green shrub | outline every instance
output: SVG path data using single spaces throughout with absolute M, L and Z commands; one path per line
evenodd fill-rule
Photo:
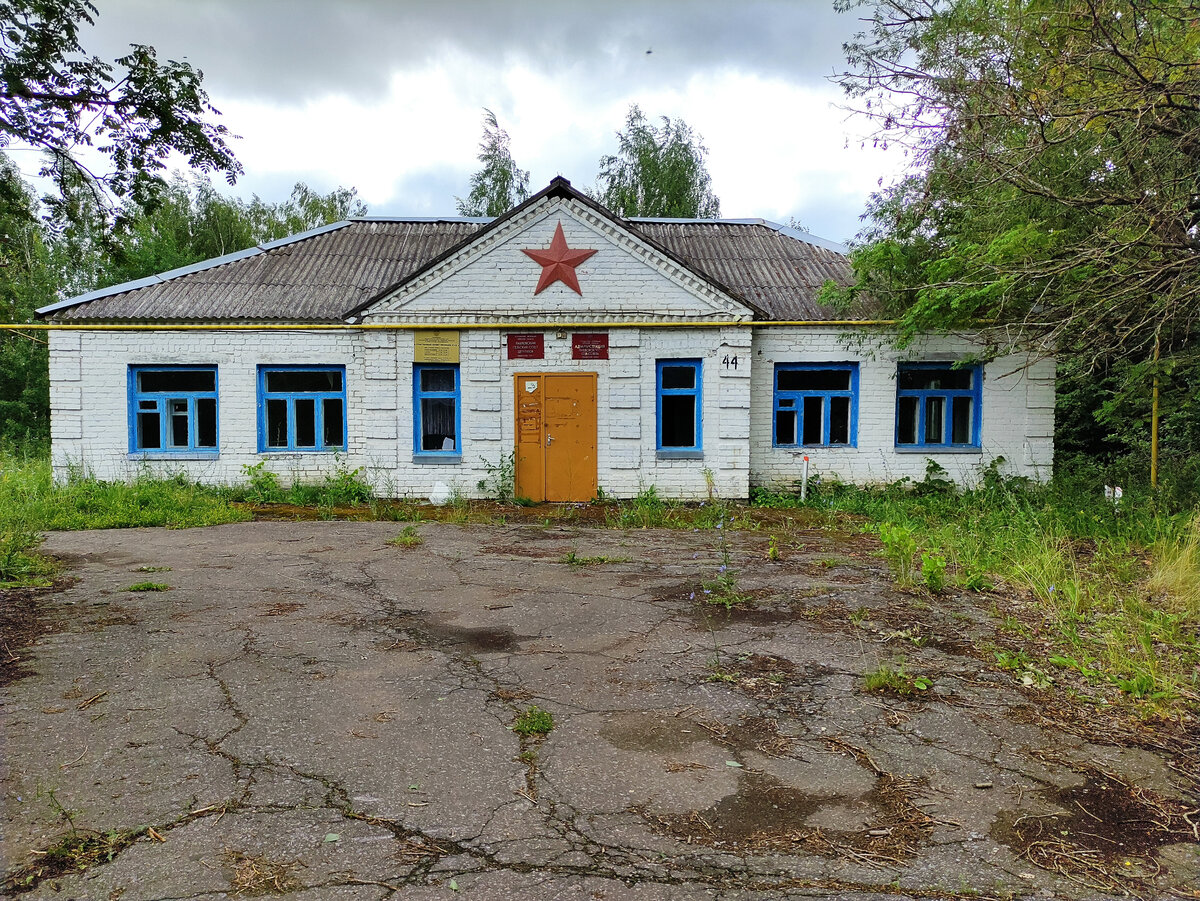
M 242 470 L 246 480 L 246 499 L 251 502 L 260 503 L 267 503 L 282 500 L 283 494 L 277 474 L 266 469 L 266 461 L 263 460 L 253 465 L 243 465 Z
M 914 573 L 913 558 L 917 548 L 911 528 L 888 522 L 879 525 L 879 535 L 884 547 L 884 554 L 889 564 L 896 582 L 904 587 L 914 584 Z
M 934 593 L 939 593 L 945 588 L 946 582 L 945 576 L 947 564 L 945 558 L 939 553 L 923 552 L 921 556 L 922 562 L 921 574 L 922 580 L 927 588 Z

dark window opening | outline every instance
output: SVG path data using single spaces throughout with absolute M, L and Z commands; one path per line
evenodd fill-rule
M 270 393 L 341 392 L 343 379 L 341 370 L 275 370 L 266 372 L 266 390 Z
M 932 396 L 925 399 L 925 421 L 924 442 L 928 444 L 938 444 L 944 441 L 944 416 L 945 398 L 940 396 Z
M 268 399 L 266 404 L 267 410 L 267 447 L 286 448 L 288 444 L 287 401 L 280 399 Z
M 816 447 L 854 444 L 858 386 L 857 377 L 857 363 L 823 364 L 781 363 L 776 365 L 774 376 L 775 383 L 774 402 L 776 412 L 774 442 L 778 446 Z M 789 417 L 779 415 L 794 408 L 799 412 Z
M 323 444 L 328 447 L 339 447 L 344 445 L 343 421 L 344 417 L 344 406 L 341 398 L 325 398 L 323 402 L 323 425 L 324 429 Z
M 821 445 L 823 441 L 823 418 L 824 398 L 819 396 L 813 397 L 804 397 L 803 404 L 803 444 L 808 446 Z
M 777 444 L 796 444 L 796 412 L 792 410 L 781 410 L 776 413 L 775 431 Z
M 702 444 L 701 362 L 692 360 L 660 360 L 657 365 L 657 405 L 658 409 L 657 446 L 662 451 L 691 451 L 700 452 Z
M 834 445 L 848 445 L 850 441 L 851 401 L 849 397 L 834 396 L 830 400 L 830 427 L 829 444 Z
M 695 368 L 691 366 L 664 366 L 662 368 L 662 381 L 661 388 L 666 389 L 693 389 L 695 385 Z
M 161 449 L 160 416 L 156 409 L 155 412 L 139 412 L 137 419 L 138 426 L 137 441 L 138 449 L 151 450 Z
M 690 448 L 696 446 L 696 398 L 688 395 L 664 395 L 662 399 L 662 420 L 661 424 L 662 438 L 661 445 L 665 448 Z
M 260 426 L 260 450 L 275 449 L 306 451 L 338 450 L 345 447 L 345 373 L 341 367 L 287 368 L 259 368 L 260 404 L 263 410 Z
M 944 390 L 972 390 L 974 369 L 932 368 L 902 368 L 899 374 L 899 387 L 903 390 L 939 391 Z
M 915 397 L 902 397 L 899 400 L 898 408 L 897 440 L 898 444 L 917 444 L 919 409 L 919 400 Z
M 851 372 L 847 369 L 781 369 L 777 373 L 777 388 L 782 391 L 849 391 L 851 386 Z
M 951 444 L 971 444 L 971 415 L 972 399 L 967 397 L 954 397 L 952 403 Z
M 897 376 L 897 444 L 936 447 L 977 447 L 979 443 L 979 412 L 981 400 L 982 369 L 978 366 L 953 369 L 949 364 L 901 364 Z
M 297 447 L 306 448 L 312 448 L 316 446 L 316 408 L 315 401 L 310 398 L 298 398 L 293 401 L 295 412 L 295 441 Z
M 141 393 L 190 393 L 215 392 L 216 371 L 209 370 L 165 369 L 163 370 L 146 370 L 138 373 L 138 388 Z
M 213 451 L 217 449 L 216 368 L 153 368 L 130 367 L 129 400 L 132 418 L 131 452 L 152 451 L 175 453 L 200 450 Z
M 217 448 L 217 427 L 216 398 L 202 398 L 196 399 L 197 436 L 196 441 L 197 447 L 210 448 Z

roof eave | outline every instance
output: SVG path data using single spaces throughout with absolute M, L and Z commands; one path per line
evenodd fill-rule
M 348 226 L 352 220 L 344 220 L 315 228 L 218 257 L 174 269 L 158 274 L 100 289 L 60 301 L 35 310 L 35 317 L 42 318 L 57 311 L 107 297 L 125 293 L 231 263 Z

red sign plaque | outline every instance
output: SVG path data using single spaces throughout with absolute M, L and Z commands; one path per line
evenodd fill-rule
M 519 359 L 543 359 L 545 355 L 544 350 L 544 334 L 540 332 L 534 333 L 509 333 L 507 337 L 507 356 L 508 360 Z
M 609 338 L 607 333 L 572 333 L 572 358 L 578 360 L 608 360 Z

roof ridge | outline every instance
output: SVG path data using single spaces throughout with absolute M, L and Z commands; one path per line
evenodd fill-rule
M 845 255 L 849 255 L 849 247 L 842 243 L 818 236 L 805 230 L 785 225 L 759 217 L 727 219 L 680 218 L 666 217 L 627 217 L 627 221 L 664 224 L 703 224 L 726 225 L 756 225 L 769 228 L 787 237 Z

